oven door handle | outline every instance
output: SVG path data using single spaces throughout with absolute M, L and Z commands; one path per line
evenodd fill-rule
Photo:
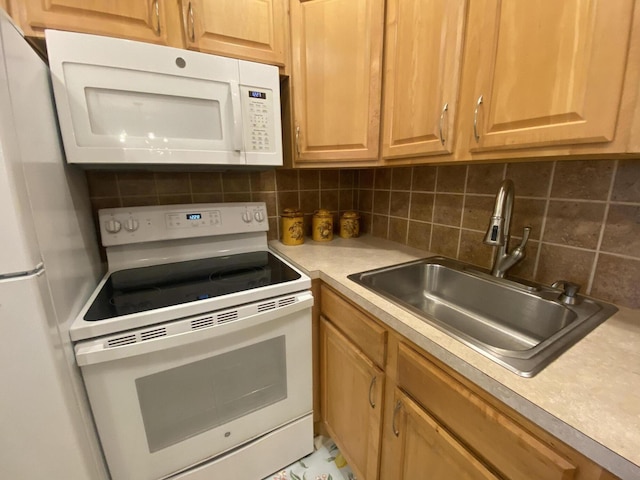
M 251 328 L 255 326 L 312 307 L 314 302 L 311 292 L 296 294 L 298 301 L 293 304 L 267 311 L 229 323 L 208 328 L 187 331 L 182 333 L 152 339 L 115 347 L 106 347 L 106 340 L 96 340 L 78 343 L 75 348 L 77 364 L 81 367 L 108 362 L 169 349 Z

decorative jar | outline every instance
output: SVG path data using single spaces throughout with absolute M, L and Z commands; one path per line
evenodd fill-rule
M 333 238 L 333 215 L 327 210 L 322 209 L 315 211 L 312 220 L 312 240 L 321 242 L 326 241 L 331 241 Z
M 360 230 L 360 216 L 357 212 L 353 211 L 347 211 L 343 213 L 340 219 L 340 237 L 345 238 L 355 238 L 359 236 Z
M 299 245 L 304 243 L 303 212 L 296 208 L 285 208 L 281 216 L 281 242 L 286 245 Z

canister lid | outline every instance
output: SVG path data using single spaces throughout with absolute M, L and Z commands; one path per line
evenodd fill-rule
M 345 211 L 342 216 L 342 218 L 347 219 L 359 219 L 360 217 L 360 215 L 355 211 Z
M 314 216 L 323 218 L 326 217 L 332 217 L 332 215 L 330 211 L 325 209 L 319 209 L 314 212 Z
M 292 218 L 304 216 L 301 210 L 297 208 L 284 208 L 281 215 L 283 217 Z

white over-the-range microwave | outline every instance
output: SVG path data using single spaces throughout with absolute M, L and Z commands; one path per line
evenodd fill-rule
M 282 166 L 282 148 L 279 79 L 278 67 L 140 42 L 76 33 L 47 30 L 46 40 L 55 99 L 67 161 L 85 167 L 142 167 L 161 166 L 200 167 L 219 164 L 223 168 L 237 166 Z

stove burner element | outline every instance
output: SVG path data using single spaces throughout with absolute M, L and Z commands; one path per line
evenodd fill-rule
M 249 253 L 181 262 L 117 271 L 110 275 L 84 318 L 88 321 L 97 321 L 184 303 L 206 300 L 210 298 L 299 279 L 300 275 L 269 252 L 260 251 Z

